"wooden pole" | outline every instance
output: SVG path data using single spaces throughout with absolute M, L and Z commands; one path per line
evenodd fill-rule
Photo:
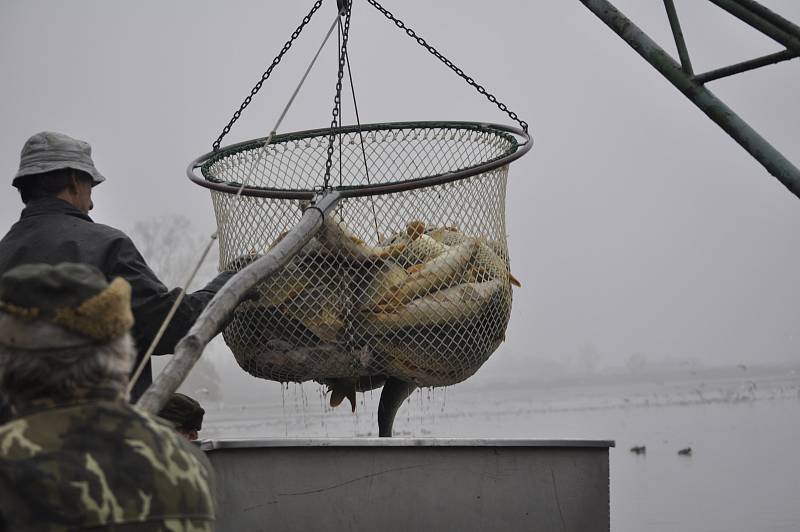
M 298 224 L 276 245 L 266 254 L 234 275 L 211 300 L 187 334 L 177 343 L 175 355 L 136 404 L 150 413 L 156 414 L 185 379 L 201 355 L 207 344 L 220 330 L 243 297 L 259 283 L 285 266 L 310 240 L 322 226 L 324 215 L 338 203 L 341 198 L 339 192 L 331 191 L 318 198 L 304 213 Z

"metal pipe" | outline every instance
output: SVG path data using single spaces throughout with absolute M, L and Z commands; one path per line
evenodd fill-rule
M 630 20 L 606 0 L 579 0 L 585 5 L 645 59 L 757 160 L 795 195 L 800 197 L 800 170 L 796 167 L 711 92 L 686 74 L 672 57 L 660 47 Z
M 800 54 L 800 37 L 787 32 L 769 20 L 761 16 L 738 2 L 734 0 L 708 0 L 717 6 L 773 39 L 787 48 Z
M 800 27 L 757 2 L 753 0 L 736 0 L 736 2 L 756 14 L 767 20 L 784 31 L 800 39 Z
M 337 205 L 341 197 L 335 190 L 324 195 L 317 200 L 312 207 L 306 209 L 300 221 L 282 240 L 263 256 L 234 275 L 211 300 L 187 334 L 177 344 L 175 355 L 137 403 L 140 407 L 153 414 L 158 412 L 187 376 L 210 340 L 218 333 L 243 297 L 259 283 L 282 268 L 294 257 L 322 226 L 324 215 Z
M 694 74 L 689 55 L 673 0 L 664 0 L 664 2 L 668 17 L 680 58 L 683 70 L 690 76 Z
M 704 84 L 714 80 L 773 64 L 799 57 L 796 52 L 789 50 L 779 52 L 726 67 L 714 70 L 694 76 L 694 79 L 697 83 Z

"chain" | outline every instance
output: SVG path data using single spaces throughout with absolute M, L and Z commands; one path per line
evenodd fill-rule
M 283 57 L 288 51 L 319 8 L 321 7 L 323 0 L 317 0 L 309 13 L 303 19 L 301 23 L 294 31 L 289 39 L 267 69 L 240 106 L 213 145 L 213 150 L 218 151 L 223 139 L 230 131 L 232 126 L 240 117 L 245 108 L 250 104 L 253 98 L 259 91 L 264 83 L 270 76 L 274 68 L 279 64 Z
M 338 73 L 334 103 L 332 114 L 331 129 L 329 136 L 328 143 L 326 165 L 324 180 L 324 189 L 329 188 L 333 158 L 336 129 L 338 125 L 341 105 L 341 96 L 344 71 L 347 54 L 347 48 L 351 16 L 351 4 L 346 7 L 344 28 L 342 35 L 341 48 L 339 52 L 339 58 Z
M 517 114 L 509 109 L 507 105 L 501 102 L 492 94 L 487 91 L 484 87 L 480 85 L 471 77 L 465 74 L 463 70 L 454 64 L 414 31 L 413 29 L 409 28 L 375 0 L 367 0 L 370 4 L 381 12 L 385 17 L 391 21 L 413 39 L 452 70 L 491 102 L 495 104 L 498 108 L 519 124 L 523 130 L 527 133 L 528 129 L 528 123 L 520 119 Z

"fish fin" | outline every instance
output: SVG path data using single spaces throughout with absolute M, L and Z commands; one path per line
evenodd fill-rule
M 372 312 L 374 314 L 392 313 L 396 310 L 396 306 L 389 302 L 384 302 L 377 304 L 374 308 Z
M 425 264 L 423 263 L 419 264 L 416 264 L 407 268 L 406 271 L 409 274 L 413 274 L 418 272 L 425 268 Z
M 406 232 L 412 241 L 417 239 L 425 233 L 426 226 L 423 222 L 416 220 L 415 221 L 409 222 L 406 227 Z
M 517 279 L 509 272 L 509 279 L 512 285 L 513 285 L 517 287 L 522 287 L 522 286 L 519 280 Z
M 381 259 L 393 258 L 401 254 L 405 250 L 406 246 L 405 244 L 398 244 L 396 245 L 391 245 L 386 249 L 379 253 L 378 257 Z
M 346 396 L 344 392 L 340 389 L 333 388 L 331 389 L 330 406 L 334 408 L 340 405 Z

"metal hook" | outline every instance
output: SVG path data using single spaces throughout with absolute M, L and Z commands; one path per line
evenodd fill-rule
M 337 0 L 337 4 L 340 16 L 345 16 L 350 7 L 351 1 L 352 0 Z

